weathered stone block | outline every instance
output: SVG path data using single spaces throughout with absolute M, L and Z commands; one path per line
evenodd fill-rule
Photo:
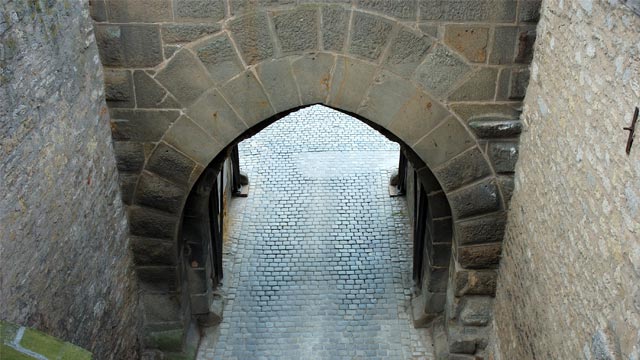
M 528 0 L 520 2 L 519 16 L 518 17 L 520 22 L 528 22 L 537 23 L 540 18 L 540 8 L 542 1 L 540 0 Z
M 302 8 L 286 12 L 273 15 L 273 21 L 276 34 L 278 37 L 281 49 L 284 54 L 297 54 L 306 51 L 318 49 L 318 37 L 317 33 L 319 16 L 317 8 L 302 7 Z
M 178 255 L 175 243 L 171 240 L 166 240 L 132 236 L 130 240 L 130 245 L 133 255 L 133 260 L 135 265 L 143 266 L 154 265 L 175 265 Z
M 222 0 L 175 0 L 174 2 L 176 18 L 180 20 L 189 19 L 193 19 L 199 21 L 218 21 L 224 18 L 225 14 L 225 2 Z
M 513 194 L 514 188 L 514 182 L 513 175 L 508 176 L 498 176 L 498 184 L 503 198 L 506 206 L 508 208 L 509 203 Z
M 427 195 L 428 207 L 430 214 L 431 218 L 439 218 L 446 217 L 451 215 L 451 211 L 447 199 L 446 195 L 442 190 L 437 192 L 432 192 Z
M 118 176 L 120 188 L 120 193 L 124 204 L 130 205 L 133 201 L 133 196 L 137 183 L 138 177 L 138 173 L 129 173 L 119 172 Z
M 159 349 L 165 351 L 178 352 L 182 350 L 184 334 L 184 329 L 175 329 L 173 330 L 169 330 L 157 331 L 149 332 L 145 337 L 145 345 L 153 349 Z
M 518 63 L 530 64 L 533 58 L 534 45 L 536 38 L 536 27 L 521 27 L 518 31 L 518 37 L 516 54 L 515 58 L 515 62 Z
M 439 291 L 446 291 L 447 276 L 448 272 L 446 266 L 450 263 L 452 248 L 452 243 L 441 243 L 427 242 L 427 252 L 429 264 L 435 267 L 433 271 L 439 274 L 444 272 L 443 279 L 437 278 L 441 280 L 436 284 L 441 284 L 437 287 L 433 288 Z M 432 280 L 436 285 L 435 278 L 430 281 L 429 286 L 432 286 Z M 434 273 L 432 276 L 436 276 Z
M 138 108 L 172 108 L 176 109 L 182 107 L 173 96 L 169 94 L 150 76 L 145 71 L 137 70 L 133 74 L 134 84 L 135 82 L 136 102 Z
M 131 234 L 144 237 L 164 239 L 173 239 L 174 234 L 178 219 L 172 215 L 154 210 L 131 205 L 129 208 L 129 226 Z
M 246 125 L 250 127 L 272 116 L 275 112 L 271 106 L 269 101 L 260 84 L 251 71 L 246 71 L 228 83 L 221 90 L 225 97 L 236 112 L 244 121 Z M 242 96 L 237 96 L 237 94 L 242 94 Z
M 243 66 L 233 46 L 228 38 L 225 34 L 221 34 L 198 44 L 194 49 L 199 59 L 206 67 L 214 81 L 220 84 L 225 82 L 233 77 L 243 71 Z
M 183 114 L 165 134 L 164 140 L 204 166 L 208 165 L 213 159 L 222 149 L 222 145 L 205 132 L 202 128 L 197 125 L 189 118 Z
M 414 87 L 414 91 L 411 96 L 404 99 L 398 112 L 394 115 L 391 123 L 389 124 L 388 129 L 401 138 L 404 142 L 410 146 L 418 141 L 430 131 L 434 129 L 439 124 L 450 114 L 444 107 L 434 100 L 421 90 Z
M 448 194 L 449 201 L 455 218 L 459 219 L 470 216 L 499 210 L 500 204 L 499 193 L 494 179 L 487 179 L 470 187 L 464 188 Z
M 180 320 L 180 304 L 178 296 L 162 294 L 144 294 L 142 297 L 142 301 L 144 305 L 145 315 L 147 321 L 152 323 L 157 322 L 164 322 Z
M 323 46 L 324 50 L 342 51 L 344 47 L 347 33 L 350 12 L 341 7 L 335 6 L 322 7 L 322 32 Z
M 509 142 L 489 143 L 489 155 L 492 161 L 494 168 L 497 173 L 510 173 L 514 171 L 518 156 L 518 144 Z
M 469 270 L 457 268 L 454 271 L 452 283 L 454 293 L 457 298 L 465 295 L 494 295 L 496 290 L 497 274 L 496 270 Z
M 492 317 L 493 298 L 489 296 L 467 296 L 461 299 L 458 317 L 463 325 L 468 326 L 484 326 L 488 325 Z
M 107 9 L 104 0 L 93 0 L 89 2 L 90 14 L 93 20 L 97 22 L 103 22 L 107 21 Z
M 522 124 L 519 120 L 497 116 L 482 116 L 469 119 L 469 127 L 473 129 L 477 136 L 483 138 L 503 138 L 516 137 L 522 132 Z
M 426 23 L 422 23 L 418 25 L 419 29 L 425 34 L 429 35 L 433 38 L 438 38 L 439 26 L 435 23 L 430 22 Z
M 190 176 L 196 164 L 190 159 L 165 143 L 161 141 L 150 156 L 147 164 L 146 169 L 155 173 L 178 184 L 187 184 Z
M 213 34 L 221 30 L 220 25 L 216 24 L 168 24 L 161 27 L 161 33 L 164 44 L 174 44 L 187 43 L 198 39 L 205 36 Z
M 113 108 L 131 108 L 135 106 L 135 100 L 133 92 L 133 83 L 131 73 L 130 71 L 126 70 L 105 69 L 104 73 L 105 85 L 105 97 L 108 105 Z
M 177 291 L 179 282 L 177 268 L 174 266 L 138 266 L 136 269 L 136 274 L 139 281 L 140 287 L 141 290 L 146 293 L 164 293 Z
M 401 29 L 393 41 L 386 59 L 385 64 L 387 68 L 396 73 L 403 76 L 409 76 L 414 72 L 416 68 L 422 61 L 431 47 L 433 42 L 430 38 L 426 36 L 407 29 Z
M 194 102 L 203 92 L 213 86 L 213 83 L 209 77 L 201 63 L 188 51 L 184 49 L 176 53 L 169 63 L 155 77 L 183 106 L 187 106 Z
M 134 1 L 124 0 L 107 0 L 106 2 L 110 21 L 115 23 L 138 22 L 156 22 L 171 21 L 173 17 L 170 0 L 138 0 Z
M 469 79 L 459 87 L 449 96 L 449 100 L 454 101 L 469 101 L 492 100 L 494 99 L 496 90 L 496 83 L 498 72 L 498 70 L 494 68 L 481 68 L 469 77 Z
M 475 142 L 471 135 L 467 131 L 462 124 L 451 115 L 442 124 L 437 127 L 427 136 L 414 145 L 413 148 L 430 167 L 434 168 L 452 158 L 456 155 L 473 146 Z
M 266 9 L 270 6 L 276 6 L 295 5 L 297 0 L 234 0 L 230 2 L 231 8 L 231 12 L 233 15 L 237 15 L 254 11 Z
M 192 120 L 198 124 L 214 138 L 218 140 L 221 144 L 228 144 L 244 132 L 247 128 L 230 106 L 220 94 L 218 90 L 211 90 L 206 93 L 197 100 L 192 106 L 187 109 L 187 113 Z
M 123 67 L 151 67 L 155 66 L 163 61 L 162 46 L 160 39 L 160 33 L 158 25 L 142 25 L 138 24 L 108 25 L 96 24 L 95 31 L 97 41 L 101 60 L 104 66 Z
M 363 57 L 368 59 L 375 60 L 379 58 L 387 42 L 393 26 L 391 22 L 383 18 L 372 15 L 359 12 L 355 12 L 353 21 L 350 46 L 348 51 L 352 54 Z
M 306 55 L 297 59 L 292 62 L 292 70 L 298 86 L 302 103 L 305 104 L 324 103 L 328 97 L 331 81 L 331 71 L 334 66 L 335 60 L 335 56 L 324 53 L 319 53 Z
M 153 142 L 158 141 L 169 127 L 179 116 L 179 112 L 174 110 L 137 110 L 111 109 L 110 112 L 112 120 L 112 133 L 113 139 L 123 141 L 128 140 L 142 142 Z
M 401 1 L 393 0 L 359 0 L 357 4 L 359 8 L 377 11 L 389 16 L 404 20 L 415 20 L 417 16 L 417 4 L 416 0 L 405 0 Z
M 436 168 L 434 172 L 443 188 L 447 191 L 451 191 L 463 185 L 488 176 L 491 174 L 491 169 L 487 161 L 478 147 L 474 147 Z
M 425 61 L 416 69 L 416 80 L 428 91 L 435 96 L 442 97 L 448 93 L 453 87 L 471 68 L 463 62 L 464 61 L 445 47 L 439 45 L 434 51 L 427 55 Z
M 450 217 L 448 218 L 432 219 L 431 222 L 430 230 L 432 237 L 432 241 L 435 243 L 451 243 L 453 230 L 452 220 Z
M 491 244 L 486 244 L 467 246 L 458 246 L 456 254 L 457 256 L 457 260 L 462 267 L 469 269 L 478 269 L 494 267 L 499 263 L 502 247 L 502 243 L 495 243 Z
M 377 75 L 374 80 L 368 95 L 358 112 L 362 116 L 380 125 L 385 127 L 392 121 L 394 117 L 399 111 L 404 103 L 416 93 L 416 87 L 411 82 L 391 73 L 386 70 Z
M 331 92 L 329 98 L 329 105 L 348 111 L 355 113 L 362 102 L 366 91 L 372 82 L 376 70 L 375 66 L 367 62 L 339 56 L 336 60 L 336 65 L 331 84 Z
M 174 54 L 182 48 L 182 45 L 178 44 L 176 45 L 167 45 L 163 47 L 164 55 L 166 59 L 170 59 Z
M 454 49 L 466 57 L 469 61 L 474 62 L 485 63 L 487 56 L 487 51 L 489 36 L 489 28 L 482 26 L 460 25 L 447 25 L 445 28 L 444 41 L 450 48 Z
M 494 37 L 493 46 L 489 60 L 490 64 L 509 64 L 513 63 L 516 46 L 516 41 L 518 34 L 517 28 L 512 26 L 506 26 L 502 27 L 496 27 L 494 31 Z
M 425 20 L 456 21 L 472 21 L 476 22 L 487 21 L 511 22 L 515 21 L 517 2 L 512 0 L 475 0 L 471 1 L 465 0 L 420 0 L 420 19 Z
M 145 158 L 142 144 L 138 142 L 130 142 L 114 141 L 113 143 L 116 160 L 118 170 L 127 172 L 134 171 L 140 171 L 144 164 Z
M 261 61 L 272 57 L 275 53 L 273 42 L 271 38 L 269 26 L 266 13 L 258 12 L 245 15 L 236 19 L 229 24 L 229 28 L 246 64 L 252 65 Z
M 446 300 L 446 294 L 441 292 L 435 293 L 424 290 L 416 297 L 412 297 L 411 301 L 413 324 L 415 328 L 423 328 L 427 326 L 443 311 Z
M 524 68 L 511 69 L 510 80 L 510 85 L 508 95 L 509 100 L 520 100 L 524 98 L 529 81 L 530 74 L 528 68 Z
M 282 112 L 300 106 L 301 104 L 296 83 L 293 74 L 289 59 L 285 59 L 275 60 L 262 62 L 255 67 L 256 73 L 262 84 L 276 112 Z
M 500 242 L 503 240 L 506 223 L 506 213 L 502 213 L 498 214 L 494 214 L 470 220 L 456 222 L 455 227 L 455 233 L 456 243 L 460 245 Z
M 519 119 L 521 111 L 519 105 L 507 104 L 466 104 L 462 103 L 460 104 L 451 104 L 450 108 L 462 118 L 463 120 L 467 122 L 473 118 L 486 117 L 492 116 L 502 118 Z
M 139 205 L 164 211 L 171 213 L 178 213 L 181 209 L 183 202 L 186 197 L 186 192 L 184 188 L 161 178 L 151 173 L 144 172 L 140 176 L 134 202 Z

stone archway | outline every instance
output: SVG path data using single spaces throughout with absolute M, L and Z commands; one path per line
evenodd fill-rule
M 524 24 L 525 5 L 515 1 L 439 2 L 388 2 L 360 1 L 358 5 L 295 4 L 287 0 L 268 7 L 251 1 L 166 1 L 95 2 L 93 10 L 107 85 L 106 96 L 110 107 L 114 142 L 122 180 L 123 198 L 128 205 L 131 240 L 142 295 L 148 343 L 161 349 L 166 339 L 184 332 L 190 322 L 180 304 L 187 302 L 178 262 L 177 234 L 186 197 L 206 167 L 252 128 L 264 126 L 263 122 L 302 106 L 324 104 L 366 120 L 405 143 L 425 183 L 440 186 L 452 210 L 453 242 L 447 282 L 445 317 L 449 350 L 453 353 L 475 353 L 483 344 L 498 264 L 517 151 L 519 105 L 527 80 L 533 27 Z M 430 299 L 423 298 L 424 307 L 434 306 Z M 444 307 L 445 297 L 437 300 Z

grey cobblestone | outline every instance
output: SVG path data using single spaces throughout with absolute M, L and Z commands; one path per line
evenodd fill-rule
M 251 183 L 249 198 L 235 198 L 231 204 L 226 242 L 224 246 L 225 278 L 221 289 L 227 301 L 223 321 L 218 327 L 207 330 L 199 348 L 198 359 L 432 359 L 431 342 L 425 330 L 412 328 L 409 312 L 411 291 L 411 246 L 405 200 L 401 198 L 390 198 L 387 191 L 388 179 L 397 166 L 398 146 L 364 124 L 344 114 L 319 106 L 312 106 L 287 116 L 240 144 L 241 168 L 248 173 Z

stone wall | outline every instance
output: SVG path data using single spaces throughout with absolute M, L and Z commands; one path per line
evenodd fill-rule
M 521 154 L 516 170 L 515 191 L 512 201 L 503 257 L 499 273 L 495 313 L 496 341 L 496 359 L 640 359 L 640 146 L 638 135 L 629 155 L 624 152 L 628 134 L 622 128 L 630 125 L 635 105 L 640 107 L 640 17 L 632 11 L 637 8 L 638 1 L 548 0 L 544 3 L 523 117 L 525 130 L 521 138 Z
M 129 257 L 126 219 L 118 187 L 118 177 L 111 141 L 108 117 L 104 99 L 102 72 L 87 3 L 73 0 L 59 1 L 20 1 L 2 0 L 0 4 L 0 119 L 0 294 L 0 319 L 35 328 L 91 350 L 98 359 L 117 359 L 136 358 L 138 319 L 135 315 L 137 299 Z

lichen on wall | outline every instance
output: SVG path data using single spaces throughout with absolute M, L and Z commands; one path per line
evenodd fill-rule
M 526 127 L 521 139 L 521 148 L 498 283 L 495 313 L 494 357 L 500 359 L 640 359 L 640 141 L 637 137 L 629 155 L 624 152 L 628 135 L 622 128 L 630 125 L 635 107 L 640 105 L 640 18 L 628 5 L 633 2 L 582 0 L 548 0 L 544 2 L 523 116 Z
M 120 195 L 103 88 L 102 72 L 86 1 L 23 1 L 1 0 L 0 8 L 0 226 L 0 319 L 35 328 L 90 350 L 100 359 L 136 358 L 138 320 L 136 316 L 137 300 L 127 241 L 127 223 Z

